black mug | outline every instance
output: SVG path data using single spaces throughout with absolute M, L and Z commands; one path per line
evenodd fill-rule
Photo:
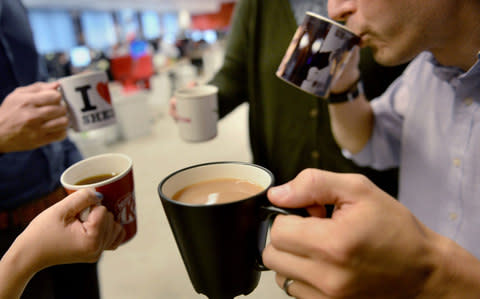
M 262 263 L 261 255 L 265 245 L 269 227 L 276 215 L 280 214 L 290 214 L 291 210 L 281 209 L 271 205 L 268 200 L 266 194 L 267 190 L 274 185 L 274 176 L 270 171 L 258 165 L 241 162 L 213 162 L 188 167 L 174 172 L 161 181 L 158 187 L 158 192 L 165 212 L 178 247 L 192 284 L 196 292 L 206 295 L 209 299 L 230 299 L 240 295 L 247 295 L 255 289 L 259 282 L 261 271 L 268 270 Z M 249 181 L 262 187 L 262 191 L 250 197 L 233 202 L 214 204 L 193 204 L 181 202 L 172 199 L 173 195 L 185 187 L 201 182 L 225 178 L 231 178 Z

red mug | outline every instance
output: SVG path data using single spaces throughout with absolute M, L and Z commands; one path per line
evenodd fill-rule
M 137 230 L 133 172 L 133 163 L 130 157 L 126 155 L 117 153 L 108 153 L 87 158 L 76 163 L 64 171 L 60 180 L 67 193 L 70 194 L 80 189 L 87 188 L 92 188 L 103 195 L 102 203 L 114 216 L 116 221 L 123 225 L 126 235 L 122 243 L 124 243 L 131 239 L 135 235 Z

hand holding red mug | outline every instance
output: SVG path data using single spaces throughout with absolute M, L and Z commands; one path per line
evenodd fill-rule
M 52 265 L 85 262 L 96 262 L 104 250 L 113 250 L 117 248 L 125 236 L 125 232 L 120 224 L 115 222 L 112 214 L 108 212 L 104 206 L 99 205 L 100 200 L 91 189 L 84 189 L 70 195 L 61 201 L 39 214 L 17 238 L 0 261 L 0 298 L 19 298 L 24 288 L 33 275 L 37 272 Z M 91 211 L 83 223 L 78 218 L 78 213 L 89 207 Z

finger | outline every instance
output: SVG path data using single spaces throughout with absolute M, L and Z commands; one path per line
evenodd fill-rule
M 335 231 L 335 227 L 331 227 L 334 220 L 315 217 L 302 217 L 291 215 L 287 216 L 283 215 L 279 215 L 275 219 L 270 231 L 270 244 L 278 250 L 285 251 L 300 256 L 308 257 L 320 250 L 327 250 L 335 244 L 335 240 L 331 240 L 331 234 Z
M 114 236 L 113 241 L 110 245 L 106 246 L 106 249 L 109 250 L 114 250 L 122 243 L 125 238 L 126 234 L 126 232 L 121 224 L 117 223 L 115 223 L 115 229 L 113 234 L 112 235 Z
M 353 202 L 360 191 L 369 190 L 375 186 L 370 181 L 361 175 L 355 174 L 343 174 L 330 172 L 317 169 L 308 169 L 299 173 L 296 178 L 286 184 L 270 188 L 267 194 L 269 199 L 273 204 L 284 207 L 293 208 L 299 208 L 317 205 L 334 204 Z
M 26 93 L 38 92 L 44 90 L 54 90 L 56 89 L 61 85 L 57 82 L 37 82 L 32 84 L 25 86 L 17 88 L 18 93 L 19 92 L 28 92 Z
M 47 133 L 43 135 L 43 139 L 39 143 L 42 145 L 48 144 L 54 142 L 60 141 L 65 139 L 67 136 L 67 130 L 63 129 L 64 130 L 59 129 L 59 130 Z
M 41 125 L 41 129 L 45 132 L 47 132 L 44 134 L 52 134 L 65 133 L 69 126 L 69 118 L 66 116 L 60 116 L 62 117 L 57 117 L 49 120 L 45 122 Z
M 43 106 L 35 108 L 37 109 L 33 112 L 35 115 L 35 119 L 33 119 L 31 123 L 34 125 L 43 126 L 50 121 L 58 121 L 59 118 L 63 118 L 62 122 L 68 122 L 68 115 L 67 110 L 64 106 L 58 105 L 47 105 Z
M 300 280 L 294 280 L 288 287 L 288 292 L 292 297 L 299 298 L 314 298 L 318 299 L 329 298 L 321 290 L 317 289 L 310 285 L 305 283 Z M 277 273 L 275 279 L 278 286 L 283 289 L 285 281 L 287 277 Z
M 38 107 L 48 105 L 61 105 L 61 101 L 62 97 L 60 92 L 56 90 L 50 89 L 46 90 L 42 90 L 34 93 L 31 93 L 31 103 Z
M 94 190 L 90 189 L 81 189 L 66 197 L 65 199 L 60 202 L 65 215 L 66 219 L 70 218 L 75 217 L 83 210 L 90 206 L 95 205 L 100 201 L 95 195 Z
M 102 250 L 104 250 L 110 247 L 110 246 L 114 241 L 116 237 L 116 227 L 117 223 L 115 222 L 114 217 L 112 213 L 107 211 L 102 219 L 102 222 L 100 226 L 102 230 L 101 235 L 100 235 L 102 239 Z
M 96 239 L 96 242 L 98 242 L 98 250 L 102 251 L 107 248 L 112 244 L 115 237 L 112 233 L 116 224 L 113 214 L 107 210 L 105 206 L 101 205 L 94 205 L 96 206 L 91 206 L 91 210 L 86 221 L 83 224 L 89 234 Z
M 45 121 L 63 116 L 66 116 L 68 113 L 67 108 L 63 105 L 58 105 L 55 104 L 51 105 L 45 105 L 39 106 L 36 110 L 36 114 L 40 115 L 39 116 L 38 119 L 42 119 Z
M 113 215 L 113 214 L 106 209 L 106 207 L 100 204 L 101 200 L 99 199 L 97 204 L 95 206 L 91 206 L 91 208 L 89 216 L 86 222 L 89 222 L 85 224 L 93 223 L 96 227 L 97 226 L 107 227 L 108 222 L 114 222 Z
M 331 294 L 335 292 L 336 286 L 345 281 L 346 274 L 342 267 L 339 266 L 327 256 L 325 258 L 319 257 L 314 258 L 296 255 L 289 252 L 282 251 L 269 244 L 265 249 L 262 257 L 265 264 L 268 268 L 274 271 L 278 274 L 303 283 L 305 287 L 309 287 L 314 291 L 323 294 Z M 299 296 L 303 298 L 317 298 L 315 297 L 309 297 Z M 285 282 L 283 278 L 282 283 Z

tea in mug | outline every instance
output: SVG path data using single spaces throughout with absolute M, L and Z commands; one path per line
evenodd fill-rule
M 262 192 L 264 188 L 254 183 L 244 180 L 233 178 L 222 178 L 220 179 L 209 180 L 190 185 L 176 192 L 173 197 L 174 200 L 190 204 L 203 204 L 208 205 L 225 203 L 237 201 L 247 198 Z
M 116 176 L 118 174 L 114 173 L 110 173 L 106 174 L 101 174 L 89 177 L 88 177 L 77 182 L 73 185 L 84 185 L 93 184 L 104 181 Z

